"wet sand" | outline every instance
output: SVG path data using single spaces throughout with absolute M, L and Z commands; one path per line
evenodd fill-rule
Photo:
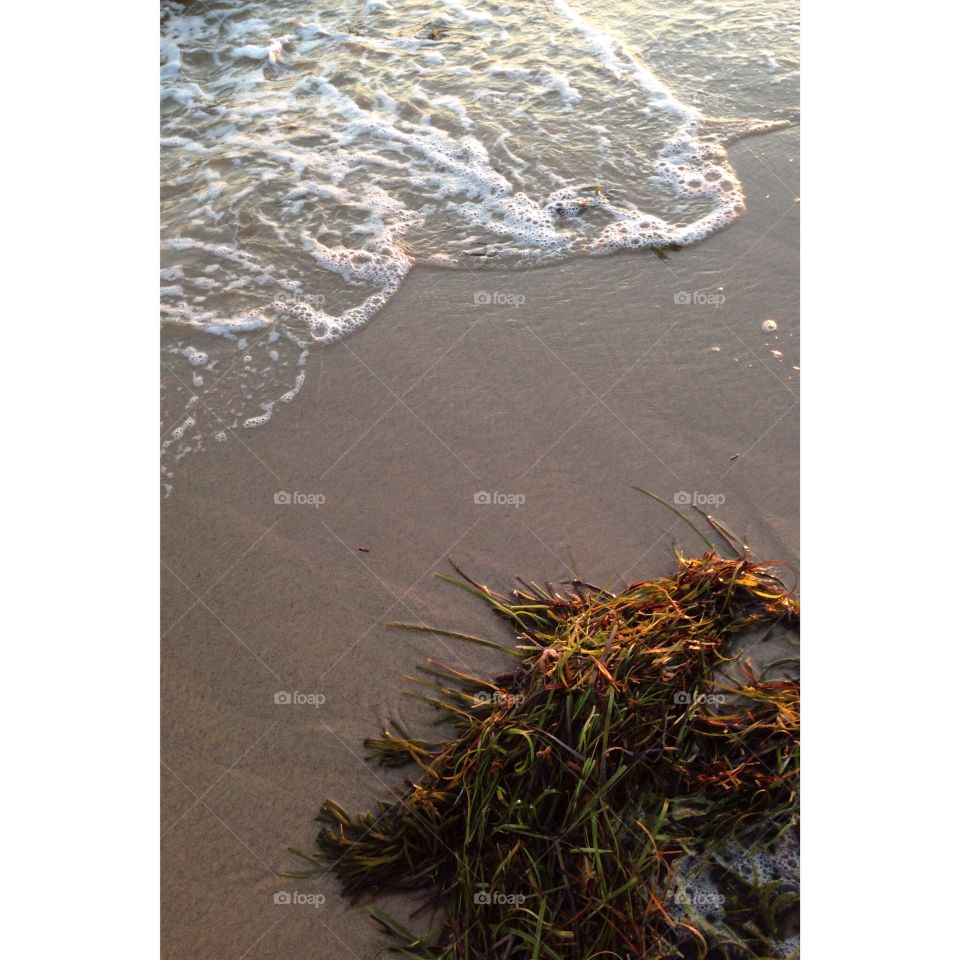
M 363 763 L 362 739 L 396 716 L 418 729 L 429 714 L 400 694 L 406 675 L 429 656 L 478 669 L 497 667 L 495 655 L 442 638 L 388 629 L 390 620 L 424 622 L 494 637 L 507 635 L 479 602 L 435 577 L 451 556 L 476 579 L 506 589 L 512 575 L 559 581 L 578 573 L 592 582 L 618 584 L 670 571 L 673 537 L 691 553 L 701 545 L 677 518 L 630 487 L 643 485 L 671 501 L 680 491 L 715 498 L 703 505 L 745 538 L 758 556 L 798 565 L 799 539 L 799 209 L 798 130 L 737 143 L 730 156 L 747 193 L 748 212 L 728 230 L 661 262 L 653 253 L 625 254 L 526 271 L 416 269 L 380 316 L 338 344 L 313 353 L 301 395 L 261 429 L 233 432 L 228 442 L 182 461 L 163 509 L 163 948 L 165 957 L 371 959 L 384 941 L 373 922 L 341 900 L 333 878 L 288 881 L 277 874 L 298 868 L 286 846 L 311 850 L 318 805 L 329 795 L 351 810 L 370 807 L 403 777 Z M 779 330 L 768 336 L 760 325 L 772 316 Z M 678 302 L 697 291 L 714 302 Z M 512 302 L 478 304 L 487 293 Z M 279 891 L 304 902 L 275 903 Z

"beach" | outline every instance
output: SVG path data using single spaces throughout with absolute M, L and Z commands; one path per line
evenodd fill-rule
M 415 729 L 429 718 L 426 708 L 401 696 L 406 676 L 429 657 L 476 670 L 497 669 L 497 655 L 445 638 L 391 630 L 390 621 L 424 623 L 506 640 L 510 635 L 480 603 L 436 577 L 453 560 L 474 579 L 507 590 L 514 575 L 558 583 L 576 575 L 599 585 L 620 585 L 671 571 L 674 541 L 689 553 L 703 546 L 675 515 L 633 488 L 642 487 L 677 505 L 699 504 L 743 538 L 757 557 L 799 566 L 799 133 L 796 127 L 734 143 L 729 154 L 745 191 L 747 212 L 731 227 L 661 259 L 649 250 L 573 259 L 531 270 L 415 268 L 382 310 L 357 330 L 311 353 L 301 391 L 260 429 L 227 429 L 227 440 L 178 462 L 162 511 L 163 936 L 165 956 L 372 958 L 383 942 L 372 921 L 343 901 L 332 878 L 293 881 L 279 875 L 299 868 L 285 847 L 311 851 L 320 802 L 330 796 L 351 810 L 370 808 L 404 777 L 364 762 L 362 740 L 398 716 Z M 160 374 L 172 390 L 183 389 L 182 371 L 165 352 Z M 189 341 L 200 351 L 218 338 L 194 333 Z M 165 328 L 163 345 L 181 342 L 182 333 Z

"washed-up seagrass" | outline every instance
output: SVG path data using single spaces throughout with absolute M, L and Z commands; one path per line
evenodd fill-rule
M 417 765 L 419 779 L 373 812 L 352 816 L 331 800 L 322 805 L 318 853 L 306 857 L 318 871 L 332 871 L 354 901 L 389 892 L 418 891 L 437 912 L 431 934 L 421 937 L 375 908 L 371 913 L 391 934 L 391 949 L 405 956 L 438 960 L 655 960 L 668 957 L 751 958 L 795 955 L 796 885 L 751 866 L 750 856 L 795 837 L 798 822 L 799 680 L 758 675 L 748 660 L 731 657 L 739 637 L 776 625 L 799 626 L 799 602 L 769 568 L 751 561 L 746 551 L 730 560 L 712 549 L 699 557 L 679 556 L 675 575 L 633 584 L 616 594 L 574 579 L 561 589 L 519 581 L 521 588 L 504 597 L 460 574 L 459 584 L 483 599 L 516 630 L 515 669 L 489 681 L 428 660 L 426 698 L 450 724 L 450 738 L 436 743 L 409 738 L 399 729 L 365 741 L 374 758 L 387 765 Z M 693 873 L 717 893 L 712 904 L 684 892 Z M 419 625 L 400 626 L 497 646 L 491 641 Z

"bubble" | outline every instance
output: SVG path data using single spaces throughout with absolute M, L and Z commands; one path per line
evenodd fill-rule
M 205 352 L 196 350 L 193 346 L 188 346 L 184 352 L 187 359 L 190 364 L 197 367 L 204 366 L 209 362 L 209 355 Z
M 181 440 L 187 431 L 197 423 L 193 417 L 187 417 L 181 424 L 177 426 L 171 434 L 171 439 L 177 441 Z

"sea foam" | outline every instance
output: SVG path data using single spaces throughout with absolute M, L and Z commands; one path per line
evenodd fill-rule
M 425 0 L 415 6 L 376 0 L 323 10 L 305 0 L 254 2 L 198 11 L 188 3 L 164 2 L 161 48 L 162 186 L 161 319 L 185 336 L 173 350 L 183 354 L 192 332 L 272 344 L 214 423 L 201 424 L 200 435 L 267 423 L 277 400 L 290 400 L 303 386 L 298 372 L 311 345 L 337 339 L 381 310 L 417 262 L 472 270 L 490 263 L 519 267 L 576 256 L 697 242 L 731 223 L 744 211 L 744 196 L 715 126 L 647 66 L 625 40 L 596 24 L 588 0 L 542 4 Z M 231 385 L 241 372 L 221 362 L 214 383 Z

